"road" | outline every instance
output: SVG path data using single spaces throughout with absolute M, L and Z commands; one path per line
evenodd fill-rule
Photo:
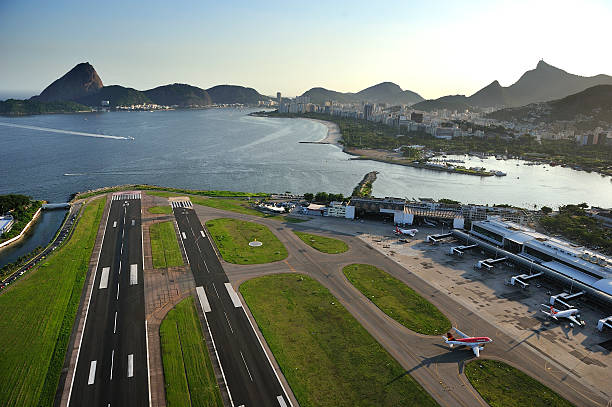
M 65 240 L 70 239 L 74 230 L 73 226 L 81 208 L 81 203 L 76 203 L 71 206 L 66 218 L 59 231 L 51 243 L 41 252 L 28 261 L 8 277 L 3 280 L 0 280 L 0 294 L 3 288 L 12 283 L 26 273 L 38 263 L 46 258 L 50 253 L 58 248 Z
M 96 266 L 94 282 L 86 313 L 84 332 L 78 350 L 76 369 L 70 389 L 69 406 L 149 406 L 148 371 L 143 280 L 143 270 L 140 194 L 115 194 L 112 198 L 109 216 L 105 228 L 101 252 Z
M 181 244 L 184 249 L 196 283 L 196 288 L 214 344 L 230 396 L 233 406 L 270 406 L 281 407 L 290 405 L 289 399 L 273 369 L 248 319 L 238 296 L 232 288 L 207 235 L 191 205 L 173 205 L 173 209 L 181 237 Z

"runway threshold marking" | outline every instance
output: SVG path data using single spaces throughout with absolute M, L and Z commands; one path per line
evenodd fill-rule
M 137 285 L 138 283 L 138 268 L 137 264 L 131 264 L 130 267 L 130 285 Z
M 133 372 L 133 354 L 129 354 L 127 360 L 128 364 L 127 369 L 127 376 L 128 378 L 133 377 L 134 373 Z
M 102 270 L 101 278 L 100 280 L 99 289 L 106 289 L 108 286 L 108 281 L 109 277 L 110 267 L 104 267 Z
M 211 308 L 209 303 L 204 289 L 202 286 L 198 286 L 197 288 L 196 286 L 196 292 L 198 296 L 203 312 L 211 312 Z
M 98 361 L 95 360 L 91 361 L 88 380 L 88 385 L 90 385 L 94 384 L 95 380 L 96 366 L 97 362 Z
M 280 406 L 283 407 L 287 407 L 287 405 L 283 397 L 281 396 L 283 395 L 279 395 L 278 397 L 277 395 L 277 401 L 278 401 Z
M 230 283 L 224 283 L 226 289 L 235 307 L 238 308 L 242 307 L 242 304 L 237 294 Z

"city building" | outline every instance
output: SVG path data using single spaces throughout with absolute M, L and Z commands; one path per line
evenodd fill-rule
M 418 123 L 422 123 L 423 121 L 423 113 L 412 112 L 410 118 L 411 121 Z
M 277 105 L 280 106 L 281 104 L 281 92 L 277 92 L 276 98 L 277 100 Z
M 366 120 L 371 120 L 373 112 L 373 107 L 375 107 L 371 104 L 365 104 L 363 108 L 363 118 Z

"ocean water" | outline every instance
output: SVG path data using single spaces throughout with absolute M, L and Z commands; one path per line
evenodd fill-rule
M 526 166 L 520 161 L 470 158 L 463 157 L 468 166 L 476 165 L 507 172 L 507 177 L 479 177 L 438 172 L 370 161 L 352 160 L 336 146 L 298 143 L 319 140 L 326 136 L 326 127 L 310 120 L 250 117 L 248 109 L 208 109 L 204 110 L 153 112 L 121 112 L 33 116 L 17 118 L 0 117 L 0 193 L 23 193 L 53 202 L 66 201 L 72 193 L 102 186 L 130 183 L 142 183 L 199 189 L 223 189 L 254 192 L 292 192 L 296 193 L 325 191 L 349 194 L 365 173 L 375 170 L 380 173 L 372 191 L 377 196 L 450 198 L 464 202 L 490 204 L 505 203 L 527 207 L 585 202 L 592 205 L 612 207 L 612 183 L 609 177 L 558 167 Z M 82 133 L 86 135 L 38 130 L 31 127 Z M 86 134 L 113 136 L 113 138 L 91 137 Z

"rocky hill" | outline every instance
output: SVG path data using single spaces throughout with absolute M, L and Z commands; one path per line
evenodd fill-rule
M 31 99 L 42 102 L 59 101 L 73 101 L 98 92 L 103 86 L 102 81 L 91 64 L 85 62 L 77 65 L 60 78 L 56 80 L 41 92 L 41 94 Z
M 342 103 L 357 103 L 362 102 L 385 103 L 391 105 L 410 105 L 425 100 L 418 94 L 409 90 L 402 90 L 397 84 L 390 82 L 383 82 L 367 88 L 355 93 L 344 93 L 317 87 L 304 92 L 302 96 L 309 96 L 312 103 L 323 105 L 327 101 L 333 100 Z
M 154 88 L 143 92 L 152 102 L 161 105 L 185 107 L 196 106 L 205 106 L 213 104 L 211 98 L 207 91 L 197 87 L 185 84 L 172 84 Z
M 241 86 L 231 85 L 218 85 L 206 90 L 210 96 L 212 103 L 217 104 L 256 104 L 260 101 L 265 101 L 270 99 L 270 97 L 259 94 L 255 89 Z
M 128 88 L 117 85 L 113 85 L 111 86 L 105 86 L 97 92 L 81 98 L 76 99 L 77 102 L 88 106 L 99 107 L 102 101 L 109 101 L 110 107 L 136 105 L 146 103 L 152 103 L 151 99 L 145 93 L 132 88 Z

